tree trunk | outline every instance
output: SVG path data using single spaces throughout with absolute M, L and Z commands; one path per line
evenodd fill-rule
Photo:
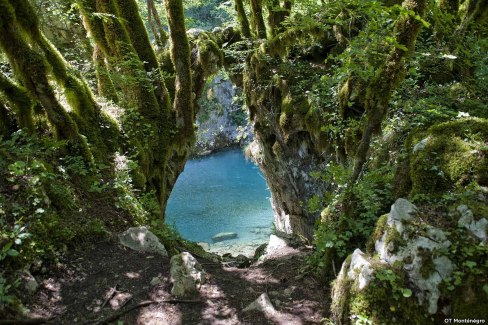
M 262 7 L 262 0 L 250 0 L 251 11 L 252 23 L 253 29 L 256 36 L 261 39 L 266 39 L 266 28 L 265 23 L 263 18 Z
M 249 24 L 249 22 L 247 18 L 244 6 L 243 0 L 236 0 L 234 1 L 235 5 L 235 10 L 236 10 L 240 28 L 242 36 L 246 38 L 251 38 L 251 34 Z
M 117 94 L 113 83 L 111 79 L 109 70 L 106 65 L 104 56 L 102 51 L 99 45 L 95 44 L 93 51 L 93 60 L 95 68 L 97 80 L 97 85 L 98 95 L 106 98 L 116 103 L 118 102 Z
M 165 2 L 170 33 L 170 51 L 172 62 L 175 68 L 176 79 L 175 80 L 175 93 L 174 97 L 173 108 L 176 113 L 176 126 L 182 134 L 185 139 L 194 139 L 194 122 L 193 103 L 192 82 L 190 66 L 190 48 L 188 43 L 184 21 L 184 10 L 181 1 L 175 0 L 167 0 Z

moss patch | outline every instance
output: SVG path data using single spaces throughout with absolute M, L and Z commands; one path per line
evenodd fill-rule
M 425 148 L 420 150 L 413 154 L 410 163 L 410 174 L 412 181 L 412 190 L 411 195 L 426 194 L 437 196 L 446 191 L 461 188 L 473 181 L 483 186 L 487 186 L 488 163 L 487 158 L 483 150 L 485 141 L 488 137 L 488 119 L 471 118 L 435 125 L 429 129 L 430 138 L 426 144 Z

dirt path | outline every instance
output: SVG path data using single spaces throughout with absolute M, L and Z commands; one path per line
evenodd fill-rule
M 201 286 L 198 302 L 162 302 L 175 299 L 170 294 L 171 286 L 169 272 L 169 259 L 128 250 L 115 243 L 104 242 L 89 249 L 72 252 L 59 263 L 55 271 L 42 275 L 36 276 L 42 286 L 28 307 L 31 317 L 51 318 L 50 324 L 93 324 L 102 319 L 133 307 L 143 301 L 154 301 L 147 306 L 134 309 L 109 324 L 193 325 L 198 324 L 318 324 L 325 313 L 325 308 L 328 304 L 329 294 L 313 277 L 300 275 L 299 270 L 308 252 L 295 250 L 244 269 L 223 266 L 219 263 L 198 259 L 208 275 L 207 282 Z M 276 312 L 266 314 L 258 311 L 244 312 L 243 309 L 263 293 L 268 294 Z

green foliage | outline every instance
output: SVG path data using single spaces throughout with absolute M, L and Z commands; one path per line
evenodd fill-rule
M 230 1 L 214 0 L 207 1 L 195 0 L 185 1 L 185 15 L 187 28 L 198 28 L 206 30 L 211 30 L 216 27 L 222 27 L 229 23 L 234 14 L 233 8 Z
M 386 166 L 369 171 L 364 175 L 362 181 L 349 188 L 347 188 L 351 170 L 339 164 L 329 163 L 324 172 L 313 173 L 312 176 L 319 177 L 332 186 L 333 190 L 327 191 L 322 199 L 315 197 L 308 203 L 316 209 L 320 206 L 326 207 L 321 213 L 322 218 L 314 234 L 314 244 L 316 248 L 309 261 L 310 265 L 322 274 L 324 268 L 329 268 L 329 262 L 323 260 L 329 250 L 333 250 L 341 262 L 354 248 L 364 245 L 373 234 L 378 217 L 386 212 L 392 199 L 391 188 L 393 177 L 393 172 L 390 167 Z M 354 202 L 346 201 L 349 205 L 355 207 L 348 212 L 342 210 L 346 200 L 351 200 L 352 197 Z

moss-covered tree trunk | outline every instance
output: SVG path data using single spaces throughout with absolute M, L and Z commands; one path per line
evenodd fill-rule
M 159 46 L 163 49 L 166 45 L 167 40 L 168 42 L 168 36 L 166 32 L 163 27 L 159 14 L 155 5 L 154 0 L 147 0 L 148 16 L 149 19 L 153 18 L 155 26 L 150 28 L 154 28 L 153 32 L 155 36 L 159 41 L 160 42 Z
M 404 0 L 403 7 L 415 14 L 403 16 L 397 21 L 395 29 L 397 34 L 396 41 L 405 47 L 395 47 L 386 60 L 384 65 L 375 75 L 367 87 L 365 96 L 364 105 L 366 113 L 366 121 L 361 140 L 355 154 L 353 172 L 351 179 L 353 183 L 359 178 L 366 160 L 373 135 L 381 131 L 381 124 L 388 111 L 388 105 L 393 92 L 403 80 L 405 76 L 405 69 L 404 60 L 413 52 L 416 40 L 422 26 L 422 23 L 419 17 L 423 17 L 426 7 L 426 0 Z
M 5 96 L 12 106 L 13 107 L 17 122 L 18 126 L 27 130 L 27 132 L 34 132 L 33 114 L 32 109 L 33 104 L 26 89 L 16 84 L 8 78 L 1 73 L 0 74 L 0 92 Z
M 292 4 L 291 1 L 285 1 L 282 7 L 279 0 L 273 0 L 268 2 L 267 8 L 268 10 L 268 23 L 270 32 L 270 36 L 273 37 L 284 30 L 282 24 L 285 19 L 290 13 Z
M 97 81 L 97 87 L 98 95 L 104 97 L 117 103 L 118 101 L 118 97 L 113 83 L 110 76 L 109 70 L 106 65 L 105 58 L 102 51 L 98 45 L 95 45 L 93 51 L 93 57 L 92 57 L 95 68 Z
M 255 36 L 261 39 L 266 39 L 266 27 L 265 22 L 263 16 L 262 4 L 262 0 L 250 0 L 251 14 L 253 31 L 254 31 Z
M 190 66 L 190 49 L 186 34 L 184 22 L 184 9 L 181 1 L 175 0 L 167 0 L 165 3 L 167 14 L 168 23 L 170 31 L 170 53 L 176 75 L 175 84 L 175 91 L 173 103 L 173 107 L 176 114 L 176 126 L 183 136 L 182 139 L 187 140 L 194 137 L 194 114 L 193 105 L 192 80 Z
M 57 72 L 56 62 L 52 62 L 47 55 L 45 56 L 38 52 L 28 43 L 29 39 L 47 52 L 47 45 L 40 32 L 37 19 L 29 3 L 24 0 L 14 1 L 0 0 L 0 46 L 7 56 L 16 76 L 32 97 L 40 103 L 59 138 L 69 140 L 72 144 L 71 149 L 83 156 L 87 162 L 91 162 L 93 158 L 86 141 L 79 132 L 78 126 L 57 99 L 53 89 L 48 80 L 49 69 L 47 61 L 55 66 L 51 66 L 53 73 Z M 24 31 L 23 35 L 18 31 Z
M 243 0 L 235 0 L 234 2 L 240 29 L 242 36 L 249 38 L 251 37 L 251 33 L 249 25 L 249 22 L 247 18 L 244 5 Z
M 180 0 L 164 1 L 169 27 L 170 52 L 171 62 L 164 62 L 166 75 L 174 74 L 174 78 L 163 78 L 160 66 L 134 0 L 79 0 L 80 8 L 84 18 L 85 25 L 111 67 L 117 67 L 117 80 L 123 80 L 115 87 L 121 91 L 120 103 L 125 109 L 123 120 L 125 132 L 129 135 L 129 144 L 135 147 L 140 171 L 134 173 L 135 185 L 146 191 L 155 191 L 163 214 L 171 190 L 187 159 L 195 140 L 194 129 L 195 115 L 194 102 L 197 96 L 192 90 L 200 87 L 193 87 L 192 68 L 190 61 L 190 47 L 185 28 L 183 6 Z M 163 43 L 167 37 L 160 23 L 154 2 L 147 1 L 149 13 L 154 19 L 153 26 Z M 102 19 L 100 13 L 105 15 Z

